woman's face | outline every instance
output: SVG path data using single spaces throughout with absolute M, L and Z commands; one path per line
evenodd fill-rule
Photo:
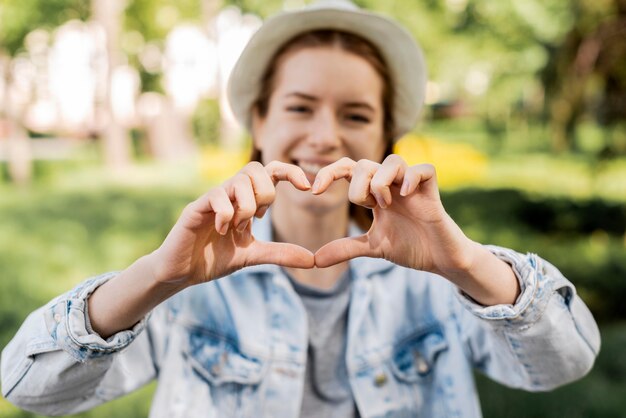
M 266 117 L 255 116 L 253 126 L 253 136 L 256 147 L 262 152 L 263 164 L 276 160 L 297 165 L 303 170 L 312 184 L 318 171 L 323 167 L 345 156 L 357 161 L 362 158 L 381 162 L 386 146 L 383 136 L 383 126 L 384 114 L 382 102 L 383 81 L 375 70 L 365 59 L 337 48 L 325 47 L 303 49 L 288 53 L 279 62 Z M 315 210 L 329 210 L 338 206 L 348 204 L 348 182 L 340 180 L 321 196 L 299 191 L 289 184 L 280 183 L 276 192 L 296 204 Z

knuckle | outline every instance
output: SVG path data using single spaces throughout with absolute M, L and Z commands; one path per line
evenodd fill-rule
M 356 164 L 355 161 L 348 157 L 343 157 L 339 160 L 338 161 L 343 165 L 352 165 Z
M 196 211 L 196 207 L 199 203 L 200 199 L 197 200 L 189 203 L 183 208 L 182 213 L 184 215 L 189 215 L 195 212 Z
M 264 168 L 262 164 L 257 161 L 252 161 L 248 163 L 238 172 L 241 174 L 246 175 L 249 177 L 253 177 L 264 170 Z
M 229 205 L 224 205 L 224 207 L 220 208 L 219 212 L 229 218 L 233 216 L 235 211 L 233 206 L 231 205 L 233 204 L 227 204 Z
M 211 200 L 222 198 L 227 196 L 226 188 L 227 186 L 227 182 L 222 185 L 214 188 L 210 190 L 207 194 L 207 197 Z
M 404 159 L 400 156 L 397 154 L 389 154 L 384 160 L 385 163 L 389 162 L 390 163 L 404 163 Z
M 356 167 L 360 169 L 363 169 L 371 166 L 372 161 L 365 159 L 361 159 L 356 162 Z
M 256 199 L 259 205 L 267 204 L 273 202 L 273 201 L 275 197 L 275 189 L 272 188 L 271 190 L 266 190 L 260 191 L 256 193 Z
M 256 170 L 263 169 L 263 165 L 260 162 L 256 161 L 251 161 L 245 166 L 252 170 Z
M 330 172 L 332 172 L 333 168 L 334 168 L 334 164 L 331 164 L 321 168 L 318 172 L 316 176 L 317 178 L 321 178 L 325 176 Z
M 237 213 L 242 217 L 251 217 L 256 211 L 256 205 L 252 202 L 243 202 L 238 205 Z
M 242 185 L 250 182 L 250 177 L 246 174 L 239 172 L 241 173 L 237 173 L 232 179 L 232 182 L 237 185 Z
M 277 169 L 279 166 L 279 162 L 274 160 L 274 161 L 269 162 L 265 167 L 266 171 L 270 173 Z
M 379 174 L 380 172 L 374 174 L 370 181 L 370 187 L 378 189 L 385 187 L 389 184 L 386 178 Z

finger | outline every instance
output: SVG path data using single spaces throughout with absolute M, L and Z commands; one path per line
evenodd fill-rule
M 382 208 L 385 208 L 392 203 L 392 196 L 390 186 L 395 183 L 395 184 L 401 185 L 407 168 L 406 162 L 398 155 L 393 154 L 385 158 L 380 168 L 375 174 L 372 179 L 370 186 L 371 191 Z
M 275 199 L 275 187 L 271 178 L 263 165 L 257 162 L 251 162 L 244 167 L 241 172 L 249 177 L 253 188 L 257 209 L 255 213 L 256 217 L 261 218 Z
M 329 243 L 320 248 L 315 254 L 315 265 L 318 267 L 327 267 L 362 256 L 373 257 L 378 257 L 377 252 L 372 248 L 368 239 L 367 235 L 362 235 L 357 237 L 342 238 Z
M 281 181 L 288 181 L 300 190 L 309 190 L 311 186 L 304 173 L 301 168 L 292 164 L 289 164 L 277 161 L 273 161 L 264 166 L 274 185 Z
M 234 215 L 234 209 L 232 204 L 228 195 L 223 187 L 216 187 L 203 195 L 187 206 L 186 211 L 188 211 L 190 216 L 194 216 L 196 214 L 204 215 L 211 212 L 215 214 L 214 224 L 217 231 L 223 235 L 227 232 L 229 223 Z
M 358 161 L 353 171 L 352 178 L 350 183 L 348 196 L 350 201 L 356 204 L 370 208 L 375 207 L 377 203 L 375 197 L 370 192 L 370 183 L 374 175 L 379 168 L 381 164 L 365 159 L 363 159 Z
M 403 197 L 414 193 L 419 186 L 423 185 L 425 193 L 438 193 L 436 182 L 436 172 L 434 166 L 430 164 L 422 164 L 413 166 L 407 168 L 403 181 L 400 193 Z
M 250 254 L 246 261 L 246 265 L 270 264 L 274 264 L 286 267 L 301 268 L 310 268 L 314 267 L 314 254 L 308 250 L 295 244 L 270 242 L 265 242 L 255 241 L 251 248 Z
M 243 227 L 248 220 L 253 217 L 257 209 L 257 207 L 254 192 L 250 178 L 246 175 L 240 173 L 231 178 L 224 186 L 228 195 L 234 206 L 235 212 L 232 223 L 236 228 Z
M 312 193 L 317 195 L 322 193 L 335 181 L 344 178 L 350 181 L 352 178 L 352 170 L 357 165 L 355 161 L 347 157 L 343 157 L 320 170 L 317 175 L 312 189 Z

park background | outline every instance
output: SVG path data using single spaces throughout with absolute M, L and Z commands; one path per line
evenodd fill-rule
M 185 204 L 236 171 L 246 161 L 250 140 L 234 122 L 223 95 L 228 72 L 244 44 L 265 17 L 279 10 L 301 6 L 304 2 L 295 0 L 0 0 L 0 348 L 5 346 L 29 312 L 89 276 L 123 268 L 160 244 Z M 485 417 L 626 417 L 626 86 L 626 1 L 620 0 L 360 0 L 357 4 L 393 16 L 409 28 L 425 50 L 429 72 L 426 110 L 418 127 L 398 143 L 397 151 L 411 163 L 432 162 L 437 168 L 445 207 L 473 240 L 538 253 L 555 264 L 573 281 L 600 324 L 603 347 L 594 369 L 586 378 L 549 393 L 532 394 L 505 388 L 477 375 Z M 152 386 L 77 417 L 147 417 Z M 0 397 L 0 418 L 39 416 L 21 411 Z

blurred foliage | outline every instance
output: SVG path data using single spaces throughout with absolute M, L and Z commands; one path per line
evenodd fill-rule
M 80 0 L 0 0 L 0 50 L 6 49 L 9 54 L 14 55 L 23 48 L 26 35 L 33 30 L 39 28 L 51 30 L 65 22 L 72 19 L 86 20 L 90 15 L 90 1 Z
M 201 101 L 200 101 L 193 115 L 192 122 L 194 135 L 198 143 L 205 146 L 210 145 L 216 146 L 219 145 L 218 140 L 220 136 L 220 114 L 219 101 L 212 99 L 206 99 Z
M 588 154 L 600 160 L 626 154 L 626 78 L 626 2 L 622 0 L 504 0 L 496 2 L 489 0 L 430 0 L 417 2 L 413 0 L 357 0 L 358 5 L 392 16 L 403 23 L 422 45 L 427 58 L 430 80 L 436 84 L 439 97 L 427 111 L 427 117 L 457 117 L 459 113 L 473 115 L 482 122 L 496 149 L 506 146 L 510 136 L 506 134 L 512 126 L 529 121 L 545 124 L 546 133 L 541 139 L 554 151 L 571 151 Z M 266 17 L 286 7 L 296 7 L 304 2 L 295 0 L 207 0 L 203 2 L 192 0 L 124 0 L 126 5 L 120 47 L 126 54 L 130 63 L 140 69 L 143 91 L 161 91 L 160 74 L 144 70 L 138 58 L 141 49 L 148 43 L 162 48 L 166 34 L 176 25 L 183 22 L 194 22 L 210 32 L 208 22 L 223 6 L 236 5 L 244 12 Z M 26 33 L 38 27 L 50 29 L 71 18 L 86 19 L 89 15 L 89 1 L 71 0 L 0 0 L 0 44 L 13 56 L 22 48 Z M 201 138 L 212 134 L 212 123 L 197 125 Z M 593 130 L 603 132 L 594 138 L 590 147 L 586 137 Z

